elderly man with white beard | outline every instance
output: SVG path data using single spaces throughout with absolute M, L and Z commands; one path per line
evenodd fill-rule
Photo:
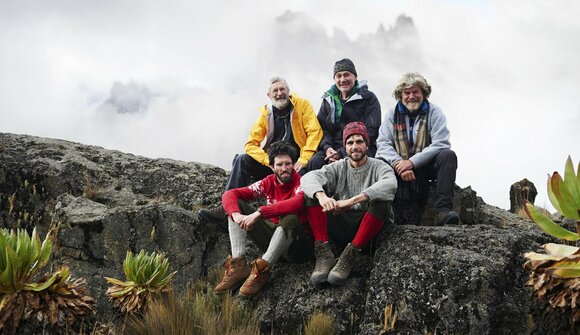
M 376 157 L 385 161 L 393 167 L 397 176 L 398 186 L 395 201 L 395 207 L 411 199 L 418 199 L 423 205 L 427 202 L 429 180 L 436 180 L 436 192 L 434 206 L 436 213 L 434 221 L 435 225 L 456 224 L 460 221 L 458 214 L 454 212 L 452 204 L 457 165 L 457 156 L 450 148 L 450 133 L 447 127 L 447 120 L 440 108 L 428 100 L 431 93 L 431 87 L 423 76 L 417 73 L 406 73 L 400 80 L 393 93 L 397 101 L 396 106 L 388 111 L 380 128 L 377 143 L 377 152 Z
M 232 169 L 225 190 L 229 190 L 247 186 L 251 177 L 255 181 L 263 179 L 272 172 L 267 152 L 271 144 L 277 141 L 283 141 L 289 143 L 296 148 L 300 155 L 294 166 L 294 170 L 301 175 L 307 172 L 307 164 L 316 151 L 322 138 L 323 133 L 315 113 L 309 101 L 300 97 L 290 90 L 289 86 L 285 79 L 277 76 L 270 79 L 267 95 L 271 103 L 260 107 L 260 114 L 250 133 L 249 137 L 244 147 L 245 153 L 236 155 L 233 160 Z M 201 218 L 207 221 L 217 221 L 225 224 L 225 212 L 222 206 L 211 210 L 203 209 L 198 212 Z M 260 146 L 264 140 L 264 145 Z

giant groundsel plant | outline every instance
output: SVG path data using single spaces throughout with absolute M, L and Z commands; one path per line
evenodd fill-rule
M 570 309 L 573 323 L 580 320 L 580 247 L 563 244 L 549 243 L 543 246 L 545 253 L 528 252 L 524 255 L 528 260 L 524 265 L 525 270 L 530 271 L 530 278 L 527 284 L 533 287 L 535 296 L 547 300 L 554 309 Z M 557 171 L 548 177 L 548 193 L 550 201 L 556 210 L 565 217 L 574 220 L 576 224 L 577 232 L 570 231 L 562 227 L 544 215 L 530 203 L 526 204 L 526 211 L 529 217 L 547 233 L 557 238 L 572 242 L 580 240 L 580 162 L 575 173 L 572 161 L 569 156 L 565 166 L 564 179 Z

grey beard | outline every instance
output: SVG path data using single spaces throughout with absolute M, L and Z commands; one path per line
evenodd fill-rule
M 415 112 L 419 110 L 421 106 L 421 103 L 417 102 L 412 102 L 410 103 L 403 103 L 404 106 L 411 112 Z
M 276 100 L 272 99 L 272 105 L 277 108 L 281 110 L 286 108 L 290 104 L 290 100 L 288 99 L 280 100 Z

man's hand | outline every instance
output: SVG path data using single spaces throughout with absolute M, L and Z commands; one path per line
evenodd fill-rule
M 298 161 L 294 164 L 294 170 L 298 173 L 303 167 L 304 169 L 304 166 L 301 162 L 300 164 Z
M 330 198 L 323 192 L 318 192 L 314 195 L 318 200 L 321 207 L 323 208 L 323 212 L 333 212 L 337 206 L 338 201 L 334 200 L 336 199 Z
M 336 214 L 351 209 L 356 203 L 355 201 L 354 203 L 354 198 L 350 198 L 350 199 L 343 200 L 339 200 L 337 201 L 337 205 L 333 213 Z
M 408 170 L 410 171 L 406 171 L 401 174 L 400 175 L 403 180 L 408 182 L 413 181 L 417 178 L 415 176 L 413 170 Z
M 235 222 L 239 224 L 240 228 L 246 231 L 249 231 L 253 229 L 253 226 L 257 220 L 261 217 L 261 213 L 259 211 L 255 211 L 255 212 L 249 215 L 242 215 L 238 212 L 236 212 L 232 213 L 232 218 Z
M 397 174 L 402 176 L 402 172 L 403 173 L 407 171 L 412 171 L 414 168 L 414 164 L 409 160 L 402 160 L 395 162 L 393 166 Z
M 325 160 L 329 162 L 330 163 L 334 162 L 340 159 L 340 157 L 337 151 L 330 147 L 326 151 L 326 155 Z

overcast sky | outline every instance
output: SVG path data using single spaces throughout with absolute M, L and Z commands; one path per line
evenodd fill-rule
M 293 92 L 309 99 L 317 112 L 321 95 L 332 83 L 333 62 L 346 56 L 354 61 L 359 76 L 379 98 L 384 113 L 396 103 L 391 94 L 399 76 L 408 71 L 420 71 L 434 87 L 430 100 L 441 107 L 448 118 L 452 144 L 459 157 L 458 186 L 471 186 L 487 203 L 508 209 L 510 184 L 528 177 L 540 191 L 536 204 L 550 208 L 545 185 L 548 172 L 563 171 L 565 160 L 571 154 L 576 165 L 580 159 L 580 103 L 576 96 L 580 89 L 580 1 L 342 1 L 251 1 L 227 0 L 201 1 L 77 1 L 25 1 L 0 0 L 0 131 L 65 139 L 151 157 L 163 157 L 214 164 L 229 170 L 233 156 L 241 151 L 261 105 L 267 103 L 267 80 L 276 74 L 287 78 Z

